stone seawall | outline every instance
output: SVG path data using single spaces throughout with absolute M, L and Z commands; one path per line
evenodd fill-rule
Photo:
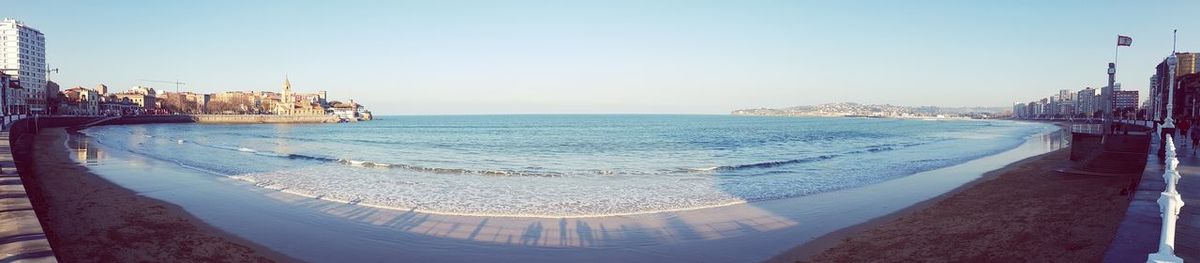
M 340 120 L 337 116 L 327 115 L 299 115 L 295 116 L 289 115 L 191 115 L 194 121 L 198 123 L 231 124 L 275 123 L 336 123 Z
M 0 196 L 3 200 L 0 205 L 0 231 L 5 237 L 0 242 L 0 262 L 20 261 L 25 260 L 43 262 L 55 262 L 55 255 L 51 248 L 63 241 L 53 238 L 45 223 L 47 212 L 45 189 L 32 167 L 33 139 L 40 130 L 46 128 L 77 126 L 101 119 L 97 117 L 41 117 L 35 120 L 31 118 L 14 121 L 6 132 L 0 132 L 0 149 L 0 171 Z M 42 149 L 46 150 L 63 150 L 61 149 Z
M 93 125 L 116 125 L 139 124 L 166 123 L 189 123 L 196 122 L 192 116 L 184 115 L 142 115 L 138 116 L 123 116 L 118 118 L 110 119 Z
M 162 123 L 191 123 L 214 124 L 261 124 L 288 123 L 337 123 L 340 119 L 336 116 L 319 115 L 317 116 L 295 116 L 273 115 L 140 115 L 138 116 L 124 116 L 117 118 L 112 118 L 92 125 L 114 125 L 137 124 Z

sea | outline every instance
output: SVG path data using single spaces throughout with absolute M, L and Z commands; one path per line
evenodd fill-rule
M 80 131 L 99 147 L 175 164 L 177 168 L 198 171 L 296 195 L 388 209 L 450 215 L 561 218 L 644 214 L 668 211 L 680 211 L 798 197 L 870 185 L 965 162 L 1012 149 L 1034 136 L 1058 129 L 1052 125 L 998 120 L 843 118 L 704 115 L 473 115 L 465 116 L 382 116 L 372 121 L 335 124 L 249 124 L 245 125 L 167 124 L 97 126 Z

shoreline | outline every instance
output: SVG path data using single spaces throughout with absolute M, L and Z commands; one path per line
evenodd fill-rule
M 976 186 L 987 181 L 992 180 L 1021 166 L 1033 162 L 1049 159 L 1070 151 L 1069 147 L 1026 158 L 1007 165 L 1001 168 L 984 173 L 980 178 L 976 179 L 935 197 L 915 204 L 898 211 L 878 217 L 862 223 L 834 231 L 797 246 L 773 257 L 765 262 L 782 262 L 805 261 L 840 244 L 843 239 L 857 235 L 863 232 L 893 221 L 897 219 L 931 207 L 944 200 L 960 193 L 967 191 Z
M 766 262 L 887 261 L 939 260 L 958 261 L 998 260 L 1005 261 L 1100 261 L 1115 235 L 1129 202 L 1124 192 L 1129 180 L 1118 177 L 1099 177 L 1059 173 L 1054 170 L 1075 165 L 1069 158 L 1072 148 L 1064 148 L 1055 151 L 1024 159 L 988 173 L 983 177 L 944 194 L 900 211 L 830 233 L 774 256 Z
M 60 260 L 71 262 L 95 260 L 121 262 L 155 259 L 162 261 L 218 261 L 293 262 L 297 260 L 203 222 L 178 205 L 141 195 L 98 176 L 69 157 L 69 148 L 64 147 L 68 139 L 67 131 L 62 128 L 49 128 L 34 136 L 32 154 L 34 175 L 40 179 L 47 214 L 42 220 L 47 227 L 47 235 L 54 243 L 55 253 Z

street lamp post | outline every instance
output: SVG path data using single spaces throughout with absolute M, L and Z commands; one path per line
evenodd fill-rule
M 1103 100 L 1105 104 L 1103 108 L 1104 112 L 1104 129 L 1102 133 L 1103 136 L 1100 142 L 1103 144 L 1113 128 L 1113 120 L 1114 116 L 1113 111 L 1113 89 L 1115 81 L 1115 63 L 1108 63 L 1108 67 L 1107 71 L 1108 77 L 1108 85 L 1102 91 Z
M 1177 58 L 1174 53 L 1169 57 L 1167 59 L 1168 71 L 1168 101 L 1167 101 L 1165 118 L 1160 133 L 1160 138 L 1162 137 L 1164 132 L 1167 133 L 1173 134 L 1175 128 L 1173 116 L 1174 104 L 1175 75 L 1176 73 Z

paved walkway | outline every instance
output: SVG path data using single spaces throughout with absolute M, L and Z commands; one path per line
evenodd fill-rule
M 1156 139 L 1151 145 L 1150 152 L 1147 157 L 1147 165 L 1116 237 L 1105 256 L 1104 262 L 1145 262 L 1148 255 L 1157 251 L 1161 232 L 1161 224 L 1160 209 L 1157 201 L 1165 186 L 1162 176 L 1164 169 L 1162 158 L 1158 154 L 1160 148 Z M 1177 139 L 1180 178 L 1177 187 L 1186 205 L 1182 208 L 1177 225 L 1175 245 L 1175 253 L 1187 262 L 1200 262 L 1200 146 L 1194 153 L 1188 138 Z
M 0 186 L 0 262 L 56 262 L 52 251 L 36 215 L 28 198 L 20 178 L 15 169 L 10 149 L 8 132 L 0 132 Z
M 1194 262 L 1200 261 L 1200 147 L 1193 148 L 1190 144 L 1191 139 L 1184 137 L 1188 140 L 1180 140 L 1178 145 L 1182 145 L 1179 155 L 1180 164 L 1178 168 L 1181 176 L 1177 186 L 1177 190 L 1183 198 L 1185 205 L 1182 209 L 1177 225 L 1176 238 L 1176 253 L 1187 261 Z

